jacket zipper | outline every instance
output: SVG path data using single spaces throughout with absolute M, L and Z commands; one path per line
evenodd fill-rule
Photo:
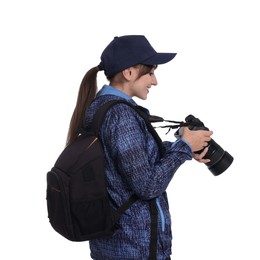
M 157 207 L 159 211 L 160 217 L 161 218 L 162 232 L 166 231 L 165 230 L 165 220 L 164 213 L 163 212 L 158 198 L 156 198 L 156 201 Z

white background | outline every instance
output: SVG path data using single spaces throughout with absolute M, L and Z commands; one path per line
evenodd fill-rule
M 259 182 L 259 96 L 258 92 L 260 51 L 259 28 L 260 21 L 258 1 L 248 0 L 199 0 L 165 1 L 141 0 L 124 1 L 36 0 L 8 0 L 0 2 L 0 58 L 1 166 L 0 213 L 1 259 L 73 259 L 82 260 L 90 259 L 88 243 L 73 243 L 59 236 L 48 223 L 45 197 L 46 183 L 46 174 L 63 148 L 71 115 L 74 108 L 80 82 L 86 71 L 99 63 L 100 54 L 113 37 L 128 34 L 144 34 L 158 52 L 178 52 L 174 61 L 158 67 L 156 73 L 159 84 L 151 90 L 147 101 L 136 101 L 149 108 L 152 113 L 168 119 L 182 120 L 191 113 L 200 118 L 214 133 L 213 139 L 235 157 L 234 162 L 228 170 L 215 178 L 204 165 L 191 160 L 180 167 L 168 188 L 168 193 L 173 223 L 173 260 L 260 260 L 260 221 L 259 201 L 260 197 Z M 172 131 L 166 137 L 162 131 L 161 138 L 174 140 Z M 99 86 L 107 82 L 99 72 Z

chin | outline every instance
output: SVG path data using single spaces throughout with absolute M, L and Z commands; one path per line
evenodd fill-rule
M 145 94 L 141 95 L 136 95 L 134 96 L 142 100 L 146 100 L 148 96 L 146 93 L 146 95 Z

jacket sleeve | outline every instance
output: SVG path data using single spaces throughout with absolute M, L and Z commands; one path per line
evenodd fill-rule
M 192 160 L 190 145 L 179 139 L 174 142 L 163 142 L 164 151 L 163 155 L 160 159 L 158 146 L 153 137 L 149 132 L 143 119 L 134 111 L 126 105 L 121 104 L 114 107 L 107 113 L 106 119 L 103 124 L 101 132 L 101 136 L 105 149 L 106 155 L 113 159 L 113 163 L 122 177 L 125 178 L 128 184 L 134 192 L 142 199 L 151 199 L 160 195 L 165 191 L 175 172 L 186 160 Z

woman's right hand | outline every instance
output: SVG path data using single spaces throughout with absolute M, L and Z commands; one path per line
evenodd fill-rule
M 191 130 L 187 127 L 183 127 L 182 131 L 182 136 L 181 136 L 185 141 L 189 143 L 192 149 L 192 152 L 195 152 L 203 149 L 208 146 L 208 142 L 211 140 L 211 136 L 213 133 L 213 131 L 203 130 Z

